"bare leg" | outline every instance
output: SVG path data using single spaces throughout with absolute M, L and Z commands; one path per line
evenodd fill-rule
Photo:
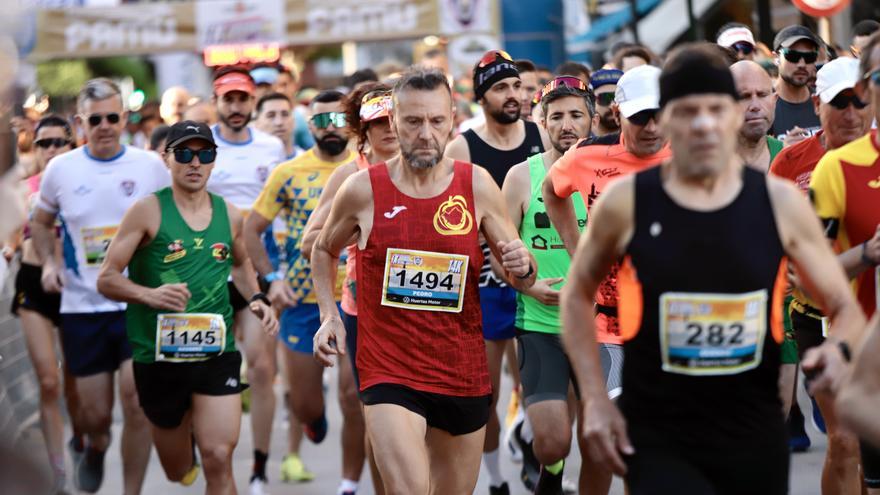
M 571 421 L 569 415 L 569 407 L 567 401 L 559 400 L 549 400 L 536 403 L 528 406 L 526 413 L 531 424 L 534 436 L 533 449 L 536 457 L 542 465 L 551 465 L 565 458 L 569 453 L 571 441 Z
M 168 480 L 174 482 L 180 482 L 193 466 L 192 423 L 192 410 L 187 411 L 178 427 L 167 429 L 151 425 L 152 438 L 161 464 Z
M 368 432 L 378 468 L 381 474 L 386 495 L 428 495 L 430 486 L 430 468 L 428 450 L 425 441 L 427 430 L 425 418 L 400 406 L 389 404 L 365 405 L 365 416 Z M 475 458 L 473 462 L 478 468 L 479 464 Z M 479 448 L 477 448 L 477 460 L 479 456 Z
M 834 406 L 833 398 L 823 394 L 817 394 L 815 398 L 826 424 L 827 431 L 828 445 L 823 469 L 821 485 L 823 494 L 846 495 L 857 495 L 861 493 L 861 479 L 859 467 L 860 461 L 860 453 L 857 438 L 852 434 L 844 430 L 840 424 Z
M 110 437 L 110 430 L 112 423 L 112 409 L 114 400 L 113 373 L 101 373 L 94 375 L 76 378 L 76 384 L 77 394 L 80 400 L 79 415 L 84 434 L 88 437 L 88 446 L 100 451 L 106 451 L 109 445 Z
M 499 448 L 500 425 L 497 409 L 497 405 L 499 394 L 502 362 L 507 344 L 508 340 L 501 340 L 495 341 L 485 340 L 488 364 L 488 368 L 492 385 L 492 400 L 490 408 L 489 420 L 486 426 L 485 442 L 482 450 L 486 453 L 495 451 Z M 512 368 L 517 368 L 517 366 L 512 366 Z
M 485 426 L 476 431 L 469 434 L 454 436 L 445 431 L 434 428 L 429 428 L 427 434 L 427 444 L 430 461 L 430 477 L 431 481 L 430 494 L 435 495 L 469 495 L 473 493 L 479 474 L 480 447 L 484 442 Z
M 295 384 L 290 391 L 290 400 L 294 414 L 305 426 L 320 418 L 325 409 L 322 378 L 324 368 L 313 359 L 312 355 L 285 349 L 285 355 L 286 369 L 290 383 Z
M 782 364 L 780 367 L 779 386 L 781 399 L 783 404 L 783 414 L 786 419 L 788 417 L 792 404 L 796 397 L 796 389 L 798 364 Z
M 365 457 L 365 439 L 366 429 L 360 402 L 355 383 L 350 361 L 348 356 L 340 356 L 338 360 L 339 365 L 338 372 L 339 385 L 338 383 L 339 403 L 343 418 L 341 439 L 342 445 L 342 478 L 353 481 L 359 481 L 362 473 Z
M 237 493 L 232 468 L 232 456 L 239 438 L 241 418 L 241 400 L 239 394 L 219 396 L 211 396 L 194 394 L 192 414 L 193 422 L 193 431 L 200 454 L 207 484 L 206 495 L 233 495 Z
M 384 486 L 380 472 L 378 468 L 369 434 L 365 435 L 365 450 L 369 465 L 375 495 L 385 495 L 385 491 Z
M 250 417 L 254 448 L 268 455 L 270 444 L 270 440 L 276 404 L 276 400 L 273 383 L 276 372 L 275 347 L 276 339 L 265 334 L 261 329 L 259 320 L 246 308 L 236 313 L 235 322 L 238 334 L 243 336 L 244 355 L 247 362 L 247 374 L 251 397 Z
M 123 463 L 123 475 L 126 494 L 140 494 L 150 457 L 151 443 L 150 425 L 140 406 L 135 386 L 132 367 L 132 361 L 129 359 L 121 364 L 119 371 L 119 392 L 124 421 L 120 446 Z

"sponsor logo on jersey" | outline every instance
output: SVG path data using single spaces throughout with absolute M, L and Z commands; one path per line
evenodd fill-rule
M 78 188 L 73 191 L 75 195 L 80 196 L 84 196 L 91 193 L 92 189 L 84 185 L 80 185 Z
M 194 238 L 194 249 L 197 250 L 201 250 L 203 249 L 204 239 L 202 238 Z
M 136 187 L 136 183 L 131 180 L 123 180 L 120 184 L 122 190 L 125 195 L 130 197 L 134 194 Z
M 256 173 L 257 177 L 260 182 L 264 182 L 268 179 L 269 173 L 269 168 L 266 166 L 260 166 L 256 167 Z
M 215 260 L 220 263 L 227 261 L 230 255 L 230 249 L 228 245 L 224 243 L 215 243 L 211 245 L 212 255 Z
M 187 253 L 183 246 L 183 240 L 177 239 L 167 245 L 167 247 L 170 252 L 171 253 L 165 256 L 163 262 L 167 263 L 175 261 L 184 257 Z
M 388 219 L 392 219 L 401 212 L 407 209 L 407 207 L 405 206 L 394 206 L 390 212 L 386 212 L 384 213 L 384 217 Z
M 442 235 L 465 235 L 471 232 L 473 225 L 473 219 L 471 214 L 468 210 L 467 203 L 464 197 L 460 195 L 451 196 L 445 201 L 439 205 L 438 209 L 433 218 L 433 224 L 436 231 Z

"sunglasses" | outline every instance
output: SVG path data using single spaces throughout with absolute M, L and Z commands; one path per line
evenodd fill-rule
M 554 79 L 545 84 L 541 91 L 541 98 L 545 97 L 546 95 L 560 87 L 567 87 L 586 92 L 587 88 L 586 84 L 578 78 L 569 76 L 561 76 Z
M 785 59 L 789 62 L 793 63 L 797 63 L 801 60 L 808 64 L 815 63 L 819 55 L 817 51 L 799 51 L 786 48 L 782 48 L 780 51 Z
M 751 44 L 747 42 L 737 42 L 732 45 L 731 48 L 736 51 L 745 55 L 748 55 L 754 52 L 755 47 Z
M 102 120 L 106 119 L 108 123 L 113 124 L 117 124 L 121 118 L 120 114 L 116 113 L 110 113 L 106 114 L 93 114 L 88 116 L 87 120 L 89 125 L 93 127 L 97 126 L 101 124 Z
M 200 163 L 200 164 L 205 165 L 213 163 L 215 161 L 217 154 L 217 148 L 209 148 L 198 150 L 194 150 L 187 148 L 176 148 L 171 151 L 173 151 L 175 160 L 180 163 L 187 164 L 191 163 L 197 155 Z
M 647 125 L 650 121 L 655 119 L 657 114 L 658 110 L 654 109 L 644 110 L 632 115 L 633 116 L 628 117 L 628 121 L 635 125 L 642 127 Z
M 70 144 L 70 140 L 63 138 L 46 138 L 35 141 L 34 143 L 37 147 L 45 149 L 52 147 L 60 148 L 66 146 Z
M 324 112 L 312 116 L 311 121 L 317 129 L 326 129 L 331 123 L 336 128 L 341 128 L 346 127 L 346 118 L 344 113 L 338 112 Z
M 511 62 L 513 61 L 512 57 L 504 50 L 490 50 L 483 55 L 479 63 L 479 67 L 482 68 L 492 63 L 499 57 Z
M 844 110 L 851 104 L 857 109 L 864 109 L 868 105 L 854 94 L 846 94 L 842 92 L 835 96 L 829 103 L 833 108 L 840 110 Z
M 615 96 L 615 92 L 607 92 L 596 95 L 596 100 L 599 105 L 604 106 L 610 106 L 614 102 Z

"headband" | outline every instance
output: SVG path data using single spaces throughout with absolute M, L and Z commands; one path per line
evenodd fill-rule
M 664 70 L 660 77 L 660 108 L 676 99 L 688 96 L 702 94 L 724 94 L 729 95 L 735 100 L 739 99 L 732 74 L 728 68 L 715 67 L 708 63 L 705 56 L 701 54 L 683 54 L 681 62 L 676 64 L 676 68 L 672 70 Z

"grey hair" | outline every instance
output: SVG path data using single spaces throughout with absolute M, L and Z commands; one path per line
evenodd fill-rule
M 106 78 L 96 78 L 87 81 L 79 93 L 77 99 L 77 111 L 82 112 L 86 101 L 98 101 L 117 96 L 124 109 L 124 101 L 120 89 L 116 83 Z

